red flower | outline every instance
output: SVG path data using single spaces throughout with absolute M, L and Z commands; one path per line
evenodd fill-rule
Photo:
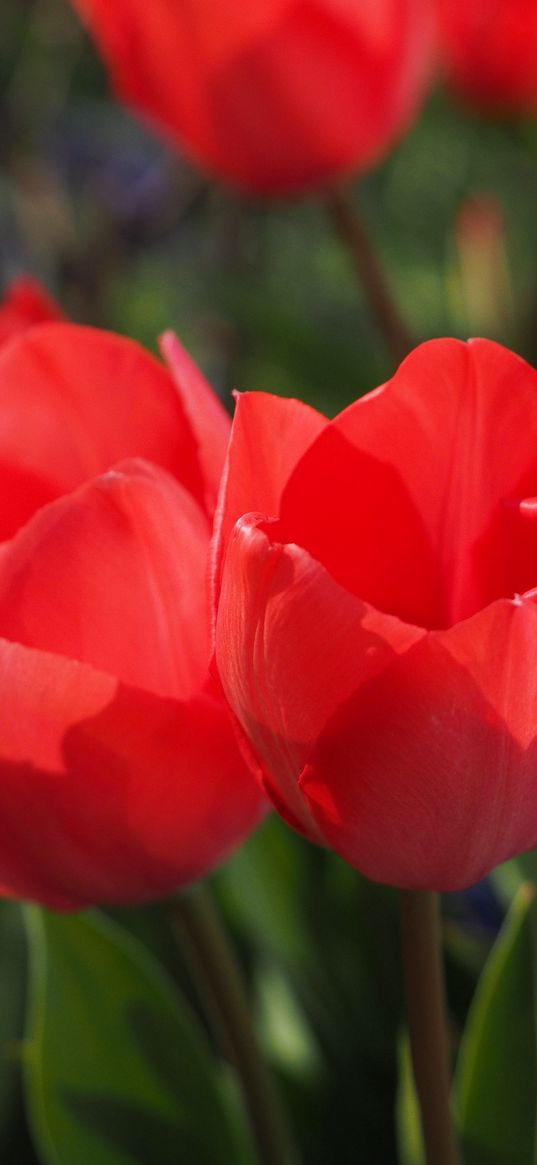
M 331 423 L 299 403 L 256 394 L 239 398 L 221 505 L 218 574 L 227 544 L 216 633 L 216 660 L 228 700 L 262 764 L 264 785 L 283 816 L 312 839 L 327 843 L 371 878 L 406 887 L 458 888 L 477 880 L 498 862 L 537 844 L 537 611 L 533 590 L 537 579 L 537 373 L 517 357 L 492 342 L 442 340 L 417 348 L 389 384 L 352 405 Z
M 324 185 L 345 171 L 369 166 L 409 127 L 423 99 L 429 75 L 431 52 L 429 0 L 217 0 L 73 0 L 101 49 L 119 93 L 187 149 L 208 170 L 260 195 L 293 192 Z
M 239 754 L 225 704 L 206 668 L 209 654 L 206 567 L 215 498 L 228 435 L 229 420 L 202 377 L 172 336 L 164 342 L 175 380 L 158 361 L 127 339 L 65 323 L 32 327 L 3 347 L 0 353 L 0 469 L 3 501 L 0 558 L 0 889 L 4 894 L 35 899 L 59 908 L 142 899 L 161 894 L 206 873 L 242 840 L 260 817 L 262 799 Z
M 463 97 L 483 110 L 522 114 L 535 114 L 537 110 L 537 4 L 532 0 L 437 0 L 439 20 L 441 53 L 448 81 Z
M 4 300 L 0 305 L 0 346 L 9 339 L 36 324 L 64 319 L 63 314 L 57 304 L 51 299 L 38 282 L 29 277 L 19 277 L 11 286 Z

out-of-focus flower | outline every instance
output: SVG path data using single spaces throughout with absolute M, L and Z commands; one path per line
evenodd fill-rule
M 533 116 L 537 111 L 537 6 L 533 0 L 437 0 L 441 57 L 446 77 L 450 85 L 471 103 L 484 111 Z
M 424 98 L 430 73 L 432 42 L 430 0 L 302 0 L 150 0 L 73 0 L 105 57 L 118 93 L 194 156 L 207 169 L 256 194 L 292 193 L 327 184 L 342 173 L 369 166 L 408 129 Z
M 442 340 L 423 345 L 409 356 L 390 383 L 358 401 L 331 422 L 296 402 L 253 393 L 239 398 L 224 480 L 215 568 L 222 581 L 216 631 L 216 660 L 226 695 L 263 769 L 264 786 L 285 818 L 312 839 L 330 845 L 369 877 L 404 887 L 451 889 L 469 886 L 502 860 L 537 844 L 537 603 L 537 374 L 524 361 L 493 342 Z
M 131 340 L 62 322 L 25 327 L 21 316 L 21 334 L 5 344 L 0 353 L 0 474 L 2 485 L 0 568 L 0 888 L 4 894 L 37 900 L 60 908 L 146 899 L 208 873 L 252 829 L 262 811 L 262 798 L 238 751 L 224 700 L 207 670 L 209 652 L 206 565 L 215 499 L 228 436 L 229 418 L 176 339 L 165 338 L 171 373 Z
M 30 277 L 21 277 L 12 283 L 6 296 L 0 304 L 0 346 L 13 336 L 36 324 L 64 319 L 63 312 L 37 281 Z
M 512 328 L 514 312 L 505 217 L 502 205 L 499 200 L 486 193 L 474 193 L 464 199 L 459 209 L 455 225 L 455 241 L 458 263 L 458 292 L 457 301 L 462 310 L 462 328 L 473 334 L 481 334 L 497 337 L 504 335 Z

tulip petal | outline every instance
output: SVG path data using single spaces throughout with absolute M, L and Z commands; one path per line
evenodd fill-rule
M 83 665 L 0 640 L 0 893 L 36 900 L 58 909 L 79 908 L 95 903 L 138 901 L 166 893 L 208 872 L 254 827 L 263 810 L 260 792 L 240 758 L 223 702 L 204 695 L 185 702 L 162 699 L 120 684 L 116 679 Z
M 204 514 L 181 486 L 165 472 L 142 462 L 127 462 L 38 512 L 13 540 L 0 547 L 0 635 L 23 644 L 76 659 L 118 676 L 121 680 L 165 696 L 190 697 L 207 679 L 208 639 L 207 598 L 205 584 L 208 532 Z
M 464 98 L 482 110 L 502 115 L 510 114 L 534 116 L 537 109 L 537 79 L 535 65 L 537 46 L 537 11 L 532 0 L 510 0 L 510 4 L 494 3 L 490 0 L 472 0 L 471 5 L 458 0 L 436 0 L 439 28 L 439 50 L 448 81 Z
M 13 337 L 23 332 L 29 327 L 42 323 L 60 320 L 64 318 L 63 313 L 60 308 L 41 286 L 38 281 L 28 277 L 21 277 L 12 283 L 0 306 L 0 346 Z
M 426 343 L 414 351 L 387 385 L 356 402 L 326 427 L 298 464 L 282 497 L 282 540 L 298 542 L 323 563 L 341 584 L 381 609 L 429 628 L 443 628 L 471 615 L 494 599 L 524 592 L 536 583 L 536 550 L 510 555 L 506 566 L 505 539 L 512 540 L 513 530 L 503 534 L 505 501 L 537 494 L 537 373 L 518 357 L 493 342 L 443 340 Z
M 128 339 L 67 323 L 36 326 L 4 347 L 0 354 L 0 467 L 7 486 L 10 470 L 41 482 L 51 500 L 103 471 L 124 457 L 138 456 L 150 459 L 176 475 L 199 502 L 204 505 L 205 485 L 197 454 L 196 443 L 170 375 L 150 354 Z M 3 515 L 0 536 L 6 538 L 15 532 Z M 7 519 L 20 515 L 22 503 L 5 511 Z M 31 507 L 23 514 L 24 520 L 31 515 Z M 34 500 L 29 490 L 28 505 Z
M 174 7 L 166 0 L 155 0 L 150 8 L 140 0 L 117 0 L 113 6 L 107 5 L 106 0 L 75 0 L 75 4 L 92 30 L 114 54 L 122 52 L 128 60 L 124 41 L 126 25 L 138 30 L 141 39 L 148 39 L 152 33 L 161 35 L 163 51 L 166 47 L 169 52 L 176 51 L 176 67 L 188 62 L 188 46 L 192 39 L 201 41 L 209 59 L 214 60 L 227 55 L 242 43 L 254 40 L 263 33 L 279 13 L 284 11 L 290 0 L 259 0 L 245 8 L 240 5 L 223 7 L 212 0 L 182 0 L 180 27 Z M 178 36 L 178 28 L 183 28 L 183 37 Z M 134 63 L 131 59 L 130 64 L 134 74 Z
M 448 631 L 428 634 L 366 683 L 361 683 L 325 728 L 299 783 L 327 843 L 370 878 L 400 886 L 445 890 L 461 888 L 475 882 L 503 860 L 537 845 L 537 608 L 533 602 L 526 600 L 500 601 Z
M 116 90 L 214 172 L 257 192 L 269 194 L 302 190 L 313 184 L 326 186 L 338 173 L 368 163 L 405 130 L 425 93 L 430 71 L 432 41 L 430 11 L 426 0 L 379 0 L 373 5 L 357 4 L 350 0 L 258 0 L 253 4 L 223 4 L 217 0 L 150 0 L 73 0 L 108 63 Z
M 188 420 L 196 444 L 205 492 L 204 498 L 207 514 L 214 514 L 230 433 L 231 421 L 219 399 L 174 333 L 166 332 L 161 340 L 161 349 L 178 390 L 184 414 Z
M 0 513 L 0 542 L 13 534 L 34 514 L 60 493 L 57 483 L 53 479 L 56 465 L 50 464 L 48 474 L 44 465 L 43 472 L 34 472 L 31 467 L 12 463 L 5 463 L 0 459 L 0 495 L 2 502 Z
M 237 394 L 236 407 L 215 521 L 212 573 L 218 590 L 222 566 L 222 556 L 235 523 L 244 513 L 258 512 L 274 518 L 278 515 L 282 492 L 293 469 L 310 444 L 327 424 L 327 419 L 311 407 L 297 400 L 278 397 L 260 392 Z
M 114 86 L 121 97 L 144 113 L 163 131 L 191 145 L 195 153 L 219 154 L 212 127 L 207 116 L 204 88 L 207 66 L 204 53 L 208 47 L 209 63 L 212 57 L 211 46 L 218 45 L 219 36 L 226 45 L 226 21 L 222 7 L 212 6 L 211 19 L 204 22 L 205 36 L 209 35 L 211 44 L 207 47 L 199 38 L 199 3 L 183 4 L 181 25 L 178 30 L 177 13 L 167 0 L 153 0 L 150 6 L 142 0 L 114 0 L 114 4 L 107 4 L 106 0 L 73 0 L 74 5 L 94 38 L 110 69 Z M 232 30 L 234 26 L 231 11 L 229 24 Z
M 379 613 L 341 588 L 320 565 L 298 546 L 285 546 L 271 541 L 271 525 L 251 515 L 237 523 L 226 558 L 216 632 L 216 661 L 225 693 L 241 725 L 264 763 L 266 790 L 290 822 L 318 841 L 319 831 L 298 786 L 299 775 L 320 733 L 335 710 L 354 691 L 358 677 L 366 679 L 385 667 L 390 658 L 424 635 L 422 631 Z
M 263 195 L 276 191 L 301 192 L 312 186 L 327 186 L 335 177 L 350 170 L 367 168 L 407 129 L 425 93 L 430 73 L 431 22 L 428 7 L 414 0 L 407 4 L 379 3 L 369 5 L 330 0 L 294 1 L 277 13 L 263 35 L 243 46 L 237 45 L 233 56 L 210 79 L 210 115 L 219 141 L 226 144 L 215 163 L 222 173 Z M 335 115 L 334 94 L 341 114 Z M 247 99 L 254 92 L 255 102 Z

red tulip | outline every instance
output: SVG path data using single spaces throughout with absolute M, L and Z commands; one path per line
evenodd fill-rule
M 537 4 L 531 0 L 437 0 L 440 34 L 440 47 L 447 79 L 461 95 L 481 109 L 516 114 L 535 114 L 537 110 Z
M 425 95 L 430 70 L 431 48 L 429 0 L 266 0 L 98 0 L 73 0 L 104 56 L 119 94 L 182 145 L 208 170 L 258 194 L 295 192 L 326 184 L 344 172 L 369 166 L 408 129 Z
M 352 405 L 331 423 L 296 402 L 255 394 L 239 398 L 224 479 L 216 569 L 223 579 L 216 628 L 216 661 L 227 697 L 261 765 L 265 787 L 281 814 L 311 839 L 328 844 L 369 877 L 403 887 L 453 889 L 470 884 L 506 858 L 537 844 L 537 504 L 537 372 L 494 342 L 442 340 L 422 345 L 405 361 L 391 382 Z
M 64 323 L 32 326 L 0 351 L 0 460 L 3 504 L 0 555 L 0 889 L 4 894 L 37 900 L 58 908 L 144 899 L 167 892 L 208 872 L 251 830 L 261 814 L 262 798 L 239 753 L 225 703 L 207 669 L 209 651 L 206 567 L 215 497 L 228 435 L 229 419 L 195 367 L 172 336 L 165 343 L 176 382 L 158 361 L 127 339 Z
M 4 300 L 0 305 L 0 346 L 13 336 L 36 324 L 64 319 L 63 314 L 60 309 L 44 290 L 38 282 L 29 277 L 21 277 L 12 284 Z

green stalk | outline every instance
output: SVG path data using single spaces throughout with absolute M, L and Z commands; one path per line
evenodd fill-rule
M 273 1083 L 258 1047 L 241 973 L 229 939 L 207 890 L 200 884 L 175 900 L 171 909 L 171 921 L 191 969 L 195 986 L 222 1051 L 233 1065 L 242 1091 L 261 1165 L 296 1165 L 297 1160 Z
M 420 1110 L 427 1165 L 460 1165 L 461 1160 L 450 1109 L 449 1046 L 441 948 L 441 934 L 438 894 L 423 891 L 401 891 L 403 962 L 404 966 L 406 1009 L 415 1082 Z
M 360 283 L 364 288 L 371 311 L 396 367 L 416 345 L 396 304 L 379 262 L 370 233 L 344 187 L 339 184 L 328 191 L 326 197 L 327 208 L 335 229 L 348 253 Z

